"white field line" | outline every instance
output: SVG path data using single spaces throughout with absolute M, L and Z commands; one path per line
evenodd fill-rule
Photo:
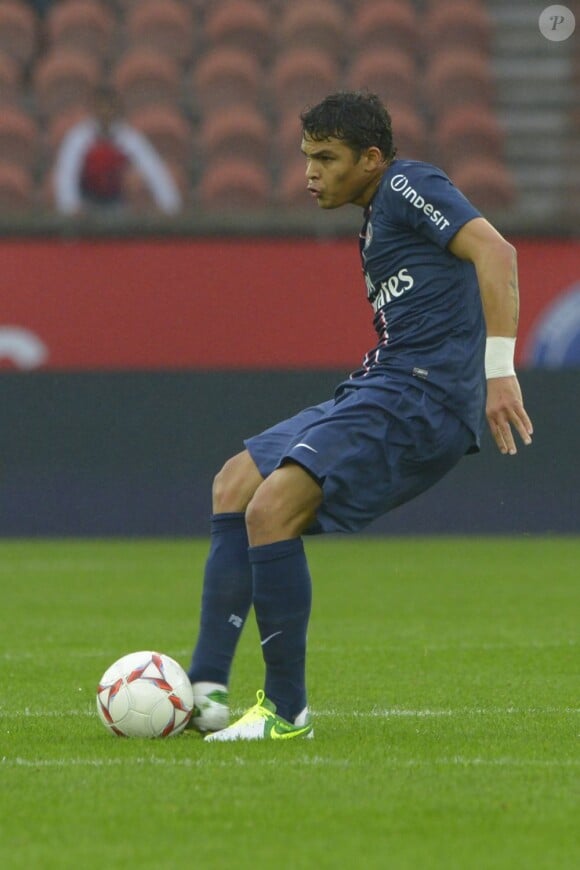
M 29 758 L 4 756 L 0 758 L 0 767 L 29 768 L 60 768 L 83 767 L 103 768 L 120 767 L 195 768 L 206 766 L 214 767 L 251 766 L 279 766 L 281 760 L 277 752 L 274 758 L 264 759 L 248 759 L 238 755 L 223 759 L 212 758 L 210 749 L 205 757 L 178 759 L 147 757 L 123 758 Z M 381 766 L 405 769 L 412 768 L 451 767 L 464 768 L 476 767 L 507 768 L 574 768 L 580 766 L 580 759 L 529 759 L 505 757 L 495 758 L 453 756 L 434 759 L 415 759 L 388 757 L 381 758 Z M 293 757 L 285 759 L 284 763 L 292 766 L 305 767 L 326 766 L 330 767 L 355 768 L 364 766 L 351 759 L 335 759 L 322 756 L 304 756 L 300 758 Z
M 552 641 L 521 641 L 475 642 L 424 643 L 411 639 L 408 643 L 365 645 L 357 645 L 357 652 L 375 652 L 380 647 L 381 651 L 402 652 L 415 652 L 419 650 L 424 653 L 435 653 L 455 650 L 464 651 L 492 651 L 530 649 L 534 650 L 574 648 L 580 642 L 576 639 L 560 639 Z M 14 662 L 30 660 L 38 660 L 43 653 L 39 651 L 24 650 L 19 652 L 9 651 L 0 652 L 0 661 Z M 102 649 L 87 649 L 68 652 L 71 658 L 83 659 L 88 658 L 102 659 L 105 663 L 110 661 L 115 654 Z M 310 653 L 341 654 L 345 651 L 343 647 L 312 643 L 310 647 Z M 191 648 L 187 649 L 172 650 L 171 654 L 178 659 L 190 660 Z M 118 651 L 120 656 L 125 651 Z
M 539 650 L 573 648 L 578 646 L 578 641 L 574 639 L 566 640 L 544 641 L 535 640 L 525 641 L 469 642 L 463 641 L 440 643 L 425 642 L 415 639 L 410 639 L 408 643 L 400 643 L 394 644 L 378 642 L 372 645 L 356 644 L 357 652 L 375 653 L 379 650 L 396 653 L 443 653 L 452 651 L 467 652 L 474 652 L 481 651 L 485 652 L 531 650 Z M 344 646 L 321 645 L 311 644 L 309 649 L 312 654 L 320 653 L 338 655 L 344 655 Z
M 566 707 L 533 707 L 529 708 L 511 707 L 478 707 L 474 708 L 442 709 L 413 709 L 397 708 L 375 709 L 364 711 L 353 711 L 333 709 L 312 709 L 313 717 L 330 717 L 346 719 L 414 718 L 456 718 L 494 716 L 520 716 L 575 715 L 580 714 L 580 708 Z M 24 719 L 91 717 L 97 717 L 96 709 L 90 708 L 59 710 L 34 709 L 12 710 L 0 707 L 0 717 Z M 245 711 L 241 708 L 231 711 L 235 716 Z

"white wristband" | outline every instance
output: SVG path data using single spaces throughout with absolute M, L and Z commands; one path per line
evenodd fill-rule
M 516 338 L 493 336 L 487 338 L 485 356 L 485 373 L 487 379 L 500 377 L 515 376 L 514 360 L 515 346 Z

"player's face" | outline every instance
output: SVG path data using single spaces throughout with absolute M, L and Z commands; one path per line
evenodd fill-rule
M 378 148 L 370 148 L 362 152 L 359 159 L 352 149 L 341 140 L 333 137 L 322 140 L 314 140 L 305 135 L 302 141 L 302 151 L 306 158 L 306 178 L 308 190 L 316 200 L 320 208 L 331 209 L 350 203 L 365 207 L 374 193 L 385 163 Z

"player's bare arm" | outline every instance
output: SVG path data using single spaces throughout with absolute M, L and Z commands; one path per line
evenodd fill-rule
M 489 222 L 482 218 L 476 218 L 460 229 L 449 245 L 449 249 L 456 257 L 473 262 L 477 273 L 486 323 L 488 339 L 508 339 L 505 345 L 509 348 L 516 336 L 519 312 L 519 300 L 516 251 Z M 491 432 L 501 453 L 514 455 L 517 451 L 512 429 L 516 429 L 524 444 L 531 444 L 533 429 L 531 421 L 524 408 L 520 386 L 515 373 L 501 374 L 501 366 L 498 373 L 488 373 L 486 413 Z

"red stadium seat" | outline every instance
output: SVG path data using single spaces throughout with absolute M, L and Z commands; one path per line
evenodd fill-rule
M 412 56 L 416 54 L 421 45 L 420 41 L 421 31 L 418 18 L 413 5 L 407 0 L 369 0 L 365 4 L 355 4 L 352 25 L 354 48 L 359 51 L 378 49 L 385 51 L 395 48 L 405 51 Z
M 367 89 L 376 94 L 388 104 L 392 102 L 405 103 L 414 106 L 416 100 L 418 81 L 418 74 L 412 58 L 406 53 L 400 49 L 392 48 L 388 51 L 377 49 L 363 51 L 355 57 L 347 75 L 347 82 L 349 87 L 356 90 Z
M 425 12 L 429 12 L 436 7 L 442 7 L 451 4 L 457 3 L 457 0 L 421 0 L 421 4 Z M 488 0 L 462 0 L 462 7 L 480 8 L 487 4 Z M 133 2 L 138 2 L 138 0 L 133 0 Z M 190 0 L 190 2 L 194 2 L 194 0 Z
M 498 160 L 502 158 L 503 135 L 499 124 L 492 112 L 484 107 L 460 106 L 436 119 L 434 140 L 437 148 L 439 163 L 448 167 L 453 167 L 468 158 L 476 156 Z
M 161 54 L 152 49 L 137 47 L 129 50 L 120 60 L 113 72 L 113 85 L 119 94 L 127 112 L 132 112 L 147 106 L 155 104 L 162 105 L 166 104 L 173 105 L 177 102 L 181 85 L 181 76 L 177 64 L 170 57 Z
M 99 58 L 103 58 L 110 53 L 115 24 L 114 19 L 106 7 L 96 0 L 75 0 L 75 2 L 67 2 L 51 7 L 47 15 L 46 24 L 48 40 L 51 47 L 69 48 L 90 53 L 96 53 Z
M 3 0 L 0 4 L 0 53 L 8 54 L 22 67 L 29 65 L 36 55 L 38 40 L 38 30 L 36 16 L 28 4 L 19 0 Z
M 5 162 L 0 162 L 0 210 L 7 215 L 26 212 L 34 207 L 34 183 L 31 173 L 21 166 Z
M 130 8 L 127 18 L 126 25 L 128 41 L 132 46 L 143 46 L 163 53 L 183 64 L 187 63 L 193 56 L 195 43 L 194 18 L 192 11 L 187 5 L 176 0 L 142 0 Z
M 470 50 L 456 50 L 439 53 L 433 56 L 425 71 L 425 84 L 426 96 L 435 115 L 441 114 L 451 108 L 462 105 L 483 105 L 488 106 L 493 102 L 494 91 L 491 67 L 487 58 Z
M 342 58 L 345 52 L 348 29 L 344 12 L 340 3 L 329 0 L 317 0 L 316 4 L 308 0 L 299 0 L 282 6 L 278 36 L 279 43 L 286 50 L 293 48 L 309 48 L 331 55 L 336 59 Z
M 446 49 L 453 48 L 471 49 L 485 54 L 489 52 L 491 39 L 492 27 L 490 17 L 484 6 L 477 3 L 460 0 L 442 0 L 435 2 L 423 17 L 422 24 L 425 44 L 428 51 L 444 52 Z
M 315 103 L 322 99 L 329 93 L 337 90 L 340 82 L 340 69 L 333 57 L 313 49 L 290 49 L 279 54 L 273 68 L 270 86 L 272 99 L 281 113 L 293 109 L 300 112 L 306 105 Z
M 243 209 L 263 208 L 269 204 L 270 199 L 271 183 L 269 174 L 263 166 L 252 161 L 231 159 L 232 160 L 213 162 L 207 165 L 201 179 L 198 191 L 200 204 L 207 210 L 219 209 L 225 212 Z
M 214 110 L 227 108 L 241 104 L 250 104 L 259 102 L 262 91 L 262 70 L 256 57 L 250 53 L 238 49 L 226 48 L 214 48 L 201 59 L 194 68 L 192 78 L 194 104 L 203 114 Z
M 454 168 L 450 176 L 452 181 L 473 203 L 476 207 L 484 210 L 505 208 L 514 204 L 516 197 L 516 193 L 513 181 L 506 167 L 502 162 L 484 158 L 478 157 L 474 159 L 468 159 Z
M 418 113 L 408 106 L 398 103 L 389 106 L 389 111 L 392 119 L 393 135 L 393 140 L 397 150 L 397 156 L 404 159 L 425 160 L 427 153 L 427 129 L 425 121 Z
M 313 208 L 312 198 L 307 189 L 306 168 L 306 163 L 305 159 L 296 158 L 292 161 L 289 161 L 287 165 L 283 167 L 276 193 L 276 201 L 281 205 L 294 208 L 307 207 Z
M 167 105 L 153 105 L 144 108 L 130 115 L 129 119 L 132 125 L 144 135 L 168 164 L 183 167 L 190 166 L 193 153 L 193 136 L 190 124 L 177 108 Z
M 200 144 L 207 159 L 218 160 L 237 157 L 256 161 L 260 163 L 268 161 L 270 154 L 271 133 L 270 125 L 264 116 L 258 109 L 251 106 L 232 107 L 228 112 L 214 112 L 202 119 L 200 130 Z
M 101 80 L 101 68 L 94 56 L 67 49 L 55 49 L 39 62 L 35 69 L 34 78 L 34 91 L 39 111 L 45 115 L 50 116 L 76 106 L 88 106 L 95 88 Z
M 207 11 L 204 28 L 204 36 L 206 45 L 211 48 L 230 48 L 249 52 L 261 60 L 268 58 L 271 54 L 273 46 L 272 21 L 268 7 L 257 0 L 222 0 L 222 3 L 212 3 Z
M 39 153 L 40 140 L 38 127 L 30 115 L 16 107 L 5 106 L 0 113 L 0 162 L 12 163 L 29 170 L 33 169 Z

